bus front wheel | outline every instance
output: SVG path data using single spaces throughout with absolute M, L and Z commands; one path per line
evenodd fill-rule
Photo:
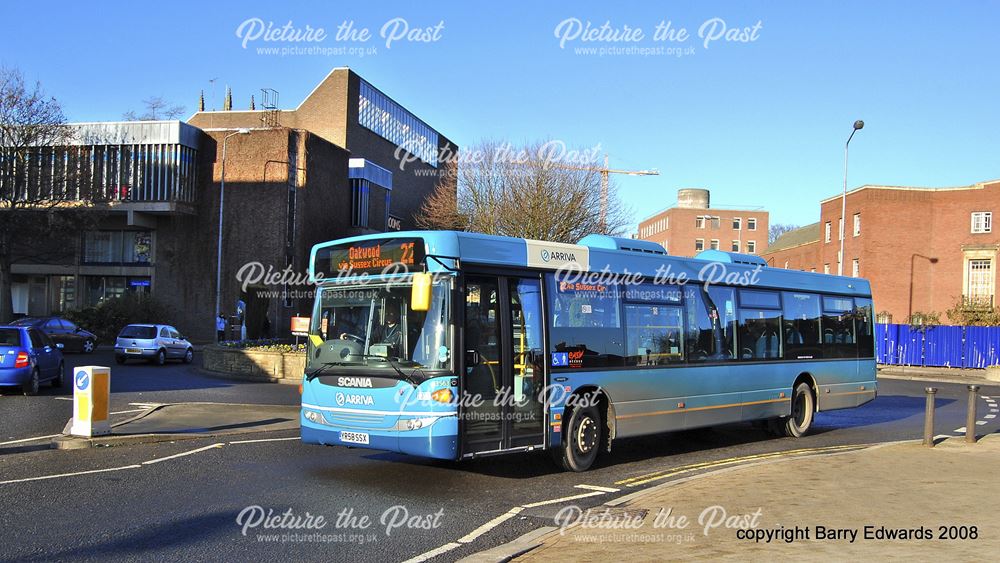
M 590 405 L 585 407 L 575 408 L 571 411 L 564 428 L 563 442 L 559 451 L 558 460 L 565 470 L 579 472 L 589 469 L 596 459 L 600 448 L 602 435 L 602 418 L 597 406 Z
M 800 383 L 793 391 L 791 415 L 777 420 L 777 429 L 779 434 L 790 437 L 801 437 L 809 432 L 814 418 L 815 408 L 815 403 L 810 386 L 806 383 Z

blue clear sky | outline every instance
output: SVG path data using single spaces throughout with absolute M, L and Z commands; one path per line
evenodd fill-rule
M 72 121 L 118 119 L 125 110 L 140 109 L 142 98 L 158 95 L 194 111 L 200 89 L 211 99 L 210 79 L 217 78 L 214 105 L 220 106 L 225 84 L 233 89 L 236 108 L 245 107 L 262 86 L 279 90 L 283 107 L 295 107 L 333 66 L 349 66 L 462 146 L 490 137 L 518 142 L 552 138 L 580 147 L 601 146 L 615 168 L 659 168 L 660 177 L 618 178 L 621 194 L 637 220 L 675 201 L 678 187 L 708 187 L 716 204 L 763 206 L 772 212 L 772 222 L 803 224 L 818 220 L 818 201 L 842 189 L 843 144 L 855 119 L 864 119 L 867 127 L 853 139 L 849 185 L 876 184 L 945 187 L 1000 177 L 1000 44 L 996 34 L 1000 5 L 995 2 L 694 2 L 657 4 L 652 2 L 450 2 L 446 3 L 358 2 L 191 2 L 178 0 L 153 4 L 56 2 L 41 9 L 34 3 L 10 3 L 3 10 L 8 25 L 0 37 L 0 64 L 18 66 L 60 100 Z M 293 45 L 252 40 L 244 50 L 236 29 L 248 18 L 325 29 L 328 36 L 319 46 L 376 48 L 375 55 L 271 56 L 258 54 L 255 48 Z M 567 18 L 644 30 L 641 42 L 585 42 L 570 38 L 562 49 L 555 28 Z M 387 50 L 380 32 L 383 24 L 400 16 L 411 29 L 443 24 L 436 42 L 396 42 Z M 716 16 L 730 29 L 761 24 L 753 43 L 714 41 L 705 49 L 697 30 Z M 692 55 L 602 56 L 575 53 L 575 47 L 693 47 Z M 336 28 L 347 20 L 372 32 L 369 41 L 336 41 Z M 655 42 L 651 37 L 661 20 L 691 35 L 683 42 Z

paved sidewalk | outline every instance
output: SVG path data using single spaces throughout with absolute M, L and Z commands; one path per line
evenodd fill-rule
M 938 381 L 964 384 L 991 385 L 996 386 L 1000 385 L 1000 381 L 988 379 L 987 369 L 970 369 L 935 367 L 885 365 L 878 368 L 877 377 L 891 379 Z
M 517 562 L 626 560 L 631 563 L 684 559 L 769 561 L 790 558 L 810 560 L 850 560 L 887 559 L 979 561 L 993 559 L 1000 550 L 1000 478 L 1000 435 L 992 435 L 971 446 L 954 437 L 931 449 L 916 443 L 897 444 L 819 457 L 798 458 L 724 471 L 680 483 L 661 485 L 640 494 L 620 506 L 609 508 L 603 521 L 632 522 L 640 527 L 579 525 L 542 536 L 542 545 L 517 558 Z M 882 539 L 864 537 L 866 525 L 873 537 L 888 530 L 926 528 L 931 539 Z M 969 526 L 976 526 L 976 539 L 938 539 L 941 526 L 967 527 L 949 531 L 970 536 Z M 748 522 L 757 525 L 749 530 L 752 539 L 737 539 L 738 529 L 726 525 L 747 527 Z M 674 526 L 654 526 L 658 516 L 669 510 Z M 835 539 L 817 539 L 818 526 L 826 532 L 843 529 Z M 762 534 L 779 532 L 770 542 L 753 540 L 753 534 Z M 785 543 L 780 533 L 799 532 L 793 542 Z M 589 511 L 595 519 L 600 518 L 605 506 Z M 689 520 L 686 529 L 679 526 L 681 516 Z M 717 527 L 705 531 L 705 523 L 719 523 Z M 858 535 L 851 541 L 851 530 Z

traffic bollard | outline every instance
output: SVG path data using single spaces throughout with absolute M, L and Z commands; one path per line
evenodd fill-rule
M 938 389 L 933 387 L 925 387 L 926 399 L 924 435 L 923 445 L 930 447 L 934 447 L 934 436 L 933 432 L 934 426 L 934 419 L 935 397 Z
M 967 413 L 966 438 L 966 443 L 976 443 L 976 421 L 978 392 L 980 388 L 978 385 L 968 385 L 967 388 L 969 392 Z

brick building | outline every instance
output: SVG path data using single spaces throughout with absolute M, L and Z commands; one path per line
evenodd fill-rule
M 287 334 L 290 317 L 310 310 L 308 287 L 269 283 L 252 275 L 246 290 L 238 280 L 239 271 L 305 272 L 312 244 L 353 235 L 413 228 L 413 215 L 453 164 L 457 146 L 348 68 L 334 69 L 295 110 L 198 112 L 187 121 L 78 124 L 77 145 L 92 170 L 85 180 L 115 196 L 102 209 L 99 227 L 70 241 L 54 241 L 64 252 L 41 259 L 26 253 L 13 264 L 15 313 L 41 315 L 86 307 L 130 291 L 149 292 L 172 309 L 175 325 L 193 340 L 211 341 L 214 329 L 219 204 L 225 144 L 225 176 L 221 310 L 229 317 L 240 299 L 246 304 L 247 335 L 255 338 L 264 332 L 265 316 L 275 335 Z
M 769 215 L 767 211 L 711 208 L 710 203 L 710 191 L 703 189 L 679 189 L 677 204 L 643 220 L 639 225 L 638 238 L 660 243 L 670 255 L 691 257 L 701 251 L 712 249 L 750 254 L 759 254 L 765 251 L 768 245 Z
M 865 277 L 871 281 L 877 311 L 887 313 L 894 322 L 906 322 L 913 313 L 937 312 L 945 322 L 944 312 L 960 304 L 967 307 L 996 307 L 997 263 L 1000 235 L 992 226 L 993 217 L 1000 207 L 1000 181 L 987 181 L 964 187 L 939 189 L 866 185 L 849 192 L 847 198 L 844 275 Z M 837 274 L 840 244 L 842 200 L 839 195 L 821 201 L 820 222 L 785 234 L 775 242 L 764 256 L 772 266 Z

